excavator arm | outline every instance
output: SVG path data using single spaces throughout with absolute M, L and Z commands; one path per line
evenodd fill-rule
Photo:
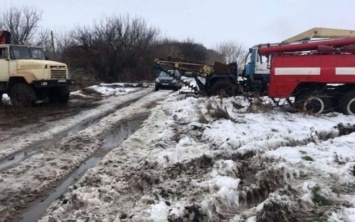
M 168 67 L 184 71 L 190 71 L 198 75 L 203 76 L 209 75 L 213 73 L 214 71 L 213 66 L 208 65 L 204 64 L 194 63 L 181 61 L 175 60 L 171 60 L 155 59 L 155 63 L 157 67 L 158 66 Z

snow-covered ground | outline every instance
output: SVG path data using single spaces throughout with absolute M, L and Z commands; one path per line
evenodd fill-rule
M 337 113 L 332 113 L 316 116 L 300 113 L 289 113 L 271 106 L 267 99 L 262 102 L 254 100 L 252 104 L 244 97 L 224 98 L 195 98 L 173 92 L 164 102 L 154 108 L 142 127 L 126 140 L 123 144 L 107 154 L 97 166 L 89 170 L 63 197 L 52 204 L 41 221 L 249 221 L 355 221 L 355 133 L 346 132 L 346 126 L 355 124 L 355 116 L 347 116 Z M 93 144 L 82 144 L 82 150 Z

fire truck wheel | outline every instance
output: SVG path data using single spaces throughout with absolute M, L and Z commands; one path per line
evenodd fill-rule
M 332 102 L 331 98 L 326 95 L 320 94 L 315 94 L 311 93 L 307 92 L 309 93 L 305 93 L 297 99 L 296 103 L 296 107 L 300 108 L 305 111 L 310 112 L 314 114 L 319 114 L 324 113 L 330 111 L 333 106 L 332 107 Z
M 22 83 L 17 83 L 11 88 L 10 93 L 10 99 L 14 107 L 28 107 L 32 105 L 36 100 L 37 99 L 34 91 L 29 85 Z
M 347 93 L 341 98 L 341 99 L 339 103 L 340 111 L 345 114 L 348 115 L 355 115 L 355 91 L 351 91 Z
M 238 94 L 238 87 L 234 84 L 229 81 L 223 80 L 219 80 L 212 85 L 210 90 L 209 91 L 209 95 L 213 96 L 216 95 L 222 96 L 225 97 L 234 96 Z

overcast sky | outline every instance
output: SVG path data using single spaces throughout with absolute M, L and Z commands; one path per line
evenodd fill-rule
M 119 15 L 124 15 L 128 14 L 133 17 L 137 16 L 146 20 L 149 24 L 158 28 L 162 36 L 182 40 L 190 38 L 196 42 L 204 44 L 207 48 L 213 48 L 218 43 L 224 41 L 236 41 L 248 47 L 261 43 L 274 42 L 279 42 L 294 35 L 314 27 L 323 27 L 347 29 L 355 29 L 355 0 L 242 0 L 151 0 L 30 0 L 1 0 L 0 11 L 11 6 L 34 6 L 39 10 L 43 12 L 41 26 L 53 30 L 54 33 L 73 29 L 79 25 L 89 25 L 104 16 Z

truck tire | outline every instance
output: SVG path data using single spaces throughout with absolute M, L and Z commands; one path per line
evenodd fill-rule
M 333 108 L 333 104 L 331 98 L 328 96 L 324 94 L 317 94 L 313 92 L 306 92 L 301 96 L 297 97 L 295 103 L 295 107 L 304 111 L 313 113 L 314 114 L 319 114 L 328 112 Z
M 54 88 L 50 90 L 49 89 L 48 95 L 49 101 L 52 103 L 67 103 L 69 99 L 70 95 L 70 93 L 67 87 L 62 87 L 58 88 Z
M 340 99 L 339 106 L 341 112 L 347 115 L 355 115 L 355 90 L 347 93 Z
M 10 99 L 14 107 L 28 107 L 34 104 L 34 103 L 37 99 L 35 92 L 29 85 L 22 83 L 17 83 L 11 88 L 10 93 Z
M 235 96 L 239 93 L 238 86 L 227 80 L 219 80 L 212 85 L 209 91 L 209 95 L 213 96 L 217 95 L 225 97 Z

